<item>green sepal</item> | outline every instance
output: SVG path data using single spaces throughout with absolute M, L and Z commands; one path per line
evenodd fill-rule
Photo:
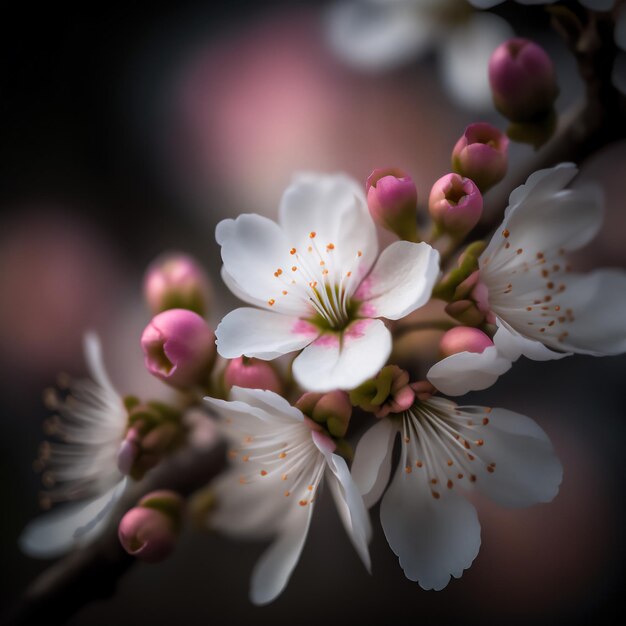
M 182 499 L 164 495 L 157 495 L 153 497 L 148 496 L 140 500 L 139 507 L 147 508 L 158 511 L 165 515 L 172 523 L 174 529 L 177 533 L 179 531 L 182 523 Z
M 354 456 L 354 452 L 353 448 L 350 443 L 346 440 L 342 438 L 335 441 L 336 445 L 335 453 L 340 455 L 342 457 L 348 462 L 352 462 Z
M 456 293 L 457 289 L 472 273 L 478 269 L 478 259 L 486 247 L 485 241 L 475 241 L 468 245 L 459 257 L 457 267 L 449 271 L 439 283 L 433 289 L 432 296 L 439 299 L 449 302 L 464 295 Z

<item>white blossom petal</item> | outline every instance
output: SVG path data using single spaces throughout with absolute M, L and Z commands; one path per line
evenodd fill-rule
M 358 489 L 351 476 L 345 460 L 336 454 L 331 454 L 327 456 L 328 468 L 328 483 L 332 493 L 343 524 L 356 551 L 367 569 L 371 574 L 371 562 L 368 548 L 368 544 L 371 539 L 372 529 L 368 513 Z
M 471 391 L 483 390 L 493 385 L 501 375 L 508 371 L 512 365 L 511 360 L 503 356 L 494 345 L 485 349 L 482 353 L 464 352 L 457 353 L 443 359 L 432 366 L 427 374 L 427 379 L 442 393 L 453 396 L 462 395 Z
M 488 77 L 488 63 L 492 53 L 500 44 L 514 36 L 514 32 L 506 21 L 495 15 L 487 13 L 472 15 L 468 21 L 460 23 L 456 28 L 451 28 L 444 39 L 440 57 L 441 74 L 445 86 L 457 101 L 468 108 L 481 110 L 492 107 L 492 97 Z
M 465 569 L 469 568 L 478 553 L 480 545 L 480 526 L 474 506 L 454 491 L 442 491 L 438 500 L 433 497 L 425 473 L 416 472 L 406 473 L 401 462 L 396 472 L 389 488 L 383 497 L 380 510 L 381 522 L 390 547 L 399 558 L 400 564 L 407 578 L 418 583 L 424 589 L 442 590 L 448 583 L 451 576 L 460 577 Z
M 526 182 L 512 191 L 509 197 L 509 203 L 505 213 L 505 218 L 517 210 L 520 203 L 525 200 L 533 200 L 548 197 L 565 188 L 573 179 L 578 174 L 578 169 L 574 163 L 564 162 L 557 165 L 551 168 L 547 168 L 536 171 L 529 176 Z
M 352 389 L 373 376 L 383 367 L 391 351 L 391 334 L 381 320 L 363 319 L 352 323 L 341 333 L 330 333 L 324 334 L 308 346 L 293 362 L 293 374 L 298 383 L 307 390 L 321 392 L 336 389 Z
M 434 285 L 439 275 L 439 253 L 426 243 L 413 243 L 405 241 L 398 241 L 387 247 L 380 255 L 372 271 L 360 285 L 355 295 L 356 298 L 364 301 L 360 311 L 369 317 L 383 317 L 395 320 L 400 319 L 428 302 Z
M 209 527 L 237 539 L 269 539 L 281 532 L 285 519 L 293 508 L 293 504 L 288 498 L 280 497 L 284 490 L 279 476 L 269 475 L 262 480 L 252 483 L 241 482 L 243 468 L 238 466 L 219 475 L 211 484 L 216 504 L 215 509 L 210 512 L 208 520 Z M 248 421 L 254 421 L 249 414 Z M 249 432 L 259 432 L 255 429 Z
M 261 557 L 255 566 L 252 575 L 250 591 L 250 600 L 257 605 L 264 605 L 273 601 L 284 589 L 300 557 L 307 536 L 313 509 L 313 505 L 302 508 L 293 508 L 285 520 L 283 529 L 277 538 Z
M 489 414 L 489 423 L 485 430 L 484 443 L 480 450 L 480 455 L 485 462 L 476 466 L 476 488 L 498 504 L 509 507 L 523 507 L 552 501 L 557 494 L 562 480 L 563 469 L 545 432 L 529 417 L 503 409 L 495 408 Z M 480 411 L 484 411 L 484 407 L 474 407 Z
M 235 295 L 247 294 L 246 301 L 250 301 L 275 311 L 292 314 L 305 314 L 311 310 L 304 299 L 295 297 L 283 298 L 277 297 L 283 286 L 275 272 L 290 263 L 290 245 L 279 225 L 267 218 L 256 214 L 243 214 L 234 219 L 225 219 L 216 226 L 216 239 L 221 248 L 221 253 L 225 271 L 230 279 L 227 284 L 236 286 Z
M 115 504 L 121 496 L 126 486 L 126 477 L 102 494 L 92 500 L 64 505 L 58 509 L 45 514 L 29 523 L 19 538 L 20 548 L 28 555 L 38 558 L 56 558 L 73 548 L 88 542 L 97 536 L 106 528 Z
M 313 265 L 318 265 L 317 256 L 326 262 L 330 277 L 334 275 L 338 281 L 349 271 L 353 278 L 345 286 L 353 290 L 367 273 L 376 259 L 378 248 L 375 226 L 368 210 L 363 188 L 347 175 L 339 174 L 299 173 L 283 194 L 279 210 L 280 222 L 290 246 L 296 249 L 306 263 L 308 247 L 313 247 L 309 254 L 315 257 Z M 327 249 L 330 243 L 333 250 Z M 311 232 L 316 236 L 311 239 Z
M 572 274 L 568 275 L 567 290 L 561 295 L 562 308 L 571 310 L 571 320 L 566 326 L 568 334 L 565 338 L 548 337 L 545 342 L 553 347 L 578 353 L 600 356 L 620 354 L 626 351 L 626 272 L 619 269 L 604 269 L 585 274 Z
M 289 421 L 289 420 L 302 422 L 304 419 L 302 412 L 297 408 L 291 405 L 287 400 L 277 393 L 269 390 L 242 388 L 244 387 L 233 386 L 230 393 L 231 399 L 265 411 L 269 415 L 271 420 Z
M 397 430 L 390 419 L 381 419 L 362 436 L 357 445 L 351 469 L 352 476 L 361 493 L 365 504 L 368 508 L 374 505 L 380 498 L 389 481 L 391 473 L 391 465 L 393 445 Z
M 577 169 L 567 163 L 548 170 L 542 170 L 531 175 L 527 183 L 513 192 L 504 221 L 481 256 L 479 262 L 482 271 L 487 274 L 505 266 L 510 269 L 521 266 L 525 263 L 535 263 L 538 254 L 548 255 L 552 252 L 576 250 L 591 241 L 601 227 L 603 216 L 603 199 L 599 187 L 563 189 L 575 174 Z
M 268 311 L 250 308 L 239 308 L 226 315 L 216 329 L 217 349 L 220 355 L 225 358 L 236 358 L 243 355 L 266 360 L 270 360 L 287 353 L 301 349 L 313 341 L 319 333 L 314 326 L 303 321 L 298 318 Z
M 547 347 L 539 341 L 528 337 L 523 336 L 511 328 L 501 320 L 497 318 L 496 322 L 498 329 L 495 334 L 493 340 L 498 352 L 508 359 L 514 362 L 521 356 L 525 356 L 530 359 L 539 361 L 552 360 L 557 360 L 571 355 L 571 352 L 557 352 Z

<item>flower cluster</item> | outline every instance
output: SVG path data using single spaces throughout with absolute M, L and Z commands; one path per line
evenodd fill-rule
M 188 454 L 190 447 L 213 449 L 218 434 L 227 445 L 228 467 L 190 500 L 195 522 L 233 537 L 273 540 L 253 570 L 249 597 L 256 605 L 272 602 L 285 588 L 302 552 L 313 514 L 329 488 L 347 535 L 369 572 L 372 529 L 368 509 L 380 500 L 380 523 L 407 577 L 425 589 L 440 590 L 472 564 L 481 542 L 478 514 L 466 495 L 475 489 L 503 507 L 524 507 L 550 501 L 557 495 L 564 471 L 546 432 L 530 418 L 504 408 L 459 405 L 446 397 L 489 388 L 523 356 L 535 360 L 561 359 L 575 353 L 596 356 L 626 353 L 626 272 L 614 269 L 575 273 L 568 255 L 588 243 L 601 228 L 602 196 L 597 188 L 571 186 L 578 168 L 567 162 L 537 171 L 511 193 L 502 221 L 487 242 L 473 236 L 483 216 L 484 194 L 504 179 L 508 166 L 509 137 L 483 121 L 467 127 L 450 154 L 451 170 L 432 184 L 423 207 L 411 175 L 397 168 L 377 168 L 362 184 L 345 174 L 298 173 L 281 197 L 277 221 L 252 213 L 221 221 L 216 229 L 225 286 L 247 305 L 230 311 L 213 330 L 207 320 L 211 290 L 206 274 L 191 256 L 174 253 L 156 259 L 145 276 L 144 296 L 153 315 L 140 339 L 148 372 L 177 392 L 171 404 L 118 395 L 104 369 L 98 340 L 91 334 L 86 337 L 86 355 L 92 381 L 64 381 L 65 393 L 50 392 L 49 403 L 59 414 L 48 423 L 48 434 L 56 440 L 43 444 L 38 462 L 45 487 L 44 505 L 63 500 L 75 501 L 32 522 L 21 537 L 24 550 L 39 557 L 59 554 L 104 532 L 128 484 L 141 481 L 158 466 L 166 475 L 171 456 Z M 496 50 L 489 68 L 496 106 L 513 122 L 533 120 L 550 113 L 558 90 L 548 56 L 534 44 L 515 38 Z M 162 489 L 143 496 L 120 520 L 117 533 L 126 552 L 150 563 L 162 560 L 174 549 L 186 502 L 179 494 Z M 440 331 L 439 357 L 432 360 L 420 339 L 419 330 Z M 409 335 L 409 349 L 424 368 L 421 378 L 397 349 L 398 339 Z M 371 421 L 353 451 L 352 413 Z M 425 320 L 422 308 L 438 299 L 440 317 Z M 377 227 L 391 232 L 396 239 L 381 250 Z

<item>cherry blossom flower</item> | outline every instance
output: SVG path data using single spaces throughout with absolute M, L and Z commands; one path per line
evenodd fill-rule
M 52 419 L 51 428 L 59 438 L 59 443 L 45 443 L 43 451 L 46 462 L 46 470 L 43 475 L 44 484 L 50 486 L 43 499 L 48 502 L 78 500 L 71 504 L 66 504 L 32 521 L 25 529 L 20 538 L 20 545 L 23 551 L 32 556 L 44 558 L 56 557 L 74 547 L 91 541 L 104 529 L 115 504 L 123 492 L 128 480 L 118 467 L 120 447 L 125 437 L 128 414 L 122 399 L 112 386 L 103 364 L 100 342 L 94 334 L 85 336 L 85 356 L 91 379 L 69 381 L 69 394 L 65 399 L 55 398 L 59 416 Z
M 562 477 L 562 467 L 545 432 L 532 419 L 504 409 L 469 406 L 460 407 L 445 398 L 432 398 L 416 403 L 409 411 L 379 421 L 359 440 L 352 469 L 353 478 L 363 494 L 366 506 L 371 506 L 383 495 L 380 510 L 381 523 L 388 541 L 408 579 L 418 582 L 423 589 L 442 590 L 452 577 L 459 578 L 476 557 L 481 543 L 480 526 L 474 506 L 464 497 L 463 492 L 475 488 L 500 505 L 508 507 L 524 507 L 551 500 L 556 496 Z M 389 486 L 385 491 L 391 473 L 391 461 L 395 438 L 399 433 L 401 437 L 400 462 Z
M 333 453 L 335 445 L 331 438 L 316 424 L 275 392 L 234 387 L 231 393 L 232 402 L 206 398 L 207 402 L 224 417 L 225 431 L 233 447 L 228 453 L 235 466 L 214 481 L 216 507 L 209 519 L 210 526 L 236 538 L 277 538 L 262 556 L 253 570 L 250 591 L 251 602 L 261 605 L 273 601 L 284 589 L 303 549 L 320 486 L 326 480 L 348 534 L 366 568 L 370 570 L 370 560 L 367 546 L 371 533 L 369 518 L 361 497 L 343 458 Z
M 583 246 L 593 238 L 600 228 L 602 219 L 602 198 L 597 188 L 564 189 L 577 173 L 575 165 L 565 163 L 552 168 L 535 172 L 526 183 L 512 192 L 503 223 L 479 258 L 478 281 L 472 293 L 489 320 L 498 326 L 493 342 L 500 354 L 513 361 L 523 355 L 536 360 L 558 359 L 573 352 L 598 356 L 626 352 L 626 321 L 622 312 L 626 309 L 626 271 L 614 269 L 604 269 L 584 274 L 572 272 L 565 254 Z
M 353 388 L 374 375 L 383 367 L 391 351 L 391 334 L 379 317 L 398 320 L 427 302 L 439 273 L 438 252 L 425 243 L 396 242 L 387 247 L 377 259 L 378 249 L 375 227 L 368 210 L 363 191 L 356 182 L 344 175 L 303 174 L 297 177 L 284 193 L 280 207 L 279 224 L 255 214 L 246 214 L 219 222 L 215 236 L 222 249 L 223 279 L 234 294 L 259 308 L 239 308 L 228 314 L 216 329 L 218 351 L 224 358 L 236 358 L 242 355 L 270 360 L 287 353 L 304 349 L 293 363 L 293 373 L 300 386 L 313 391 Z

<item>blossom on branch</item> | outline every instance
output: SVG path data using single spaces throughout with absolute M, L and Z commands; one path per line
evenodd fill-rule
M 480 526 L 474 506 L 465 498 L 463 492 L 475 488 L 500 505 L 511 507 L 524 507 L 551 500 L 556 496 L 562 477 L 562 467 L 545 432 L 532 419 L 504 409 L 473 406 L 459 406 L 443 397 L 416 402 L 411 409 L 388 419 L 382 419 L 363 436 L 358 444 L 352 469 L 352 476 L 363 494 L 366 505 L 371 506 L 381 498 L 380 519 L 386 537 L 408 579 L 418 582 L 423 589 L 442 590 L 452 577 L 460 578 L 464 570 L 470 567 L 480 548 Z M 393 443 L 399 433 L 401 442 L 400 462 L 388 488 L 387 484 L 391 475 Z
M 218 351 L 224 358 L 236 358 L 242 355 L 270 360 L 284 354 L 304 349 L 293 363 L 293 374 L 300 386 L 312 391 L 353 388 L 374 375 L 383 367 L 391 351 L 392 341 L 390 332 L 379 318 L 399 319 L 427 303 L 439 272 L 439 253 L 426 243 L 394 242 L 379 255 L 375 228 L 362 190 L 356 182 L 344 175 L 303 174 L 298 176 L 285 192 L 280 207 L 279 224 L 255 214 L 240 215 L 236 220 L 228 219 L 217 225 L 216 238 L 222 249 L 222 278 L 234 294 L 259 308 L 240 308 L 228 314 L 216 329 Z
M 368 514 L 344 459 L 334 453 L 335 443 L 323 429 L 274 392 L 234 387 L 231 392 L 232 402 L 206 398 L 206 402 L 224 418 L 224 430 L 232 446 L 229 452 L 233 467 L 214 481 L 215 507 L 207 521 L 211 527 L 237 538 L 276 538 L 257 563 L 252 574 L 250 597 L 255 604 L 263 605 L 272 601 L 283 591 L 299 558 L 305 542 L 314 508 L 322 482 L 326 481 L 333 496 L 343 523 L 356 550 L 368 570 L 370 566 L 368 547 L 371 531 Z

